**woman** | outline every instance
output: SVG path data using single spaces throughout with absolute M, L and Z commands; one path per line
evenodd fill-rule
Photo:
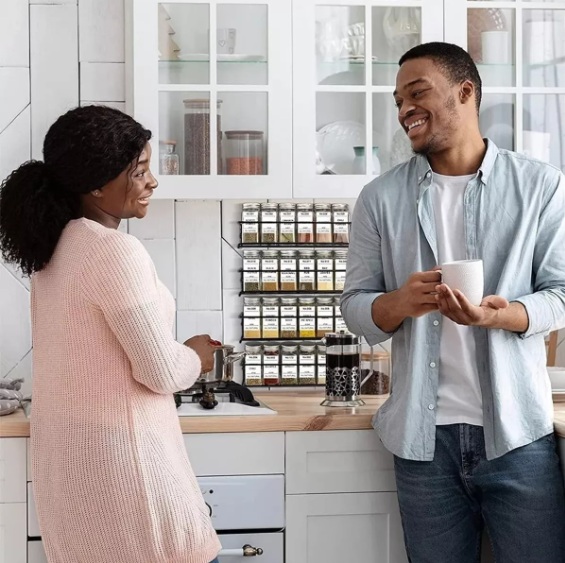
M 111 108 L 91 106 L 75 109 L 60 117 L 47 133 L 44 144 L 44 162 L 26 162 L 6 179 L 0 190 L 0 247 L 6 260 L 17 264 L 32 280 L 32 316 L 34 355 L 33 414 L 31 423 L 32 469 L 39 522 L 49 563 L 210 563 L 221 548 L 185 451 L 172 393 L 190 387 L 201 372 L 213 367 L 213 346 L 208 336 L 197 336 L 180 345 L 171 334 L 175 310 L 173 298 L 157 277 L 152 261 L 139 241 L 117 230 L 121 219 L 144 217 L 157 182 L 149 170 L 151 133 L 127 115 Z

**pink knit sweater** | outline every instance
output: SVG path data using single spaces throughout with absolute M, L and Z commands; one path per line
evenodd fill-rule
M 82 218 L 68 224 L 47 267 L 32 278 L 32 311 L 34 356 L 33 409 L 31 438 L 34 490 L 40 526 L 49 563 L 210 563 L 221 548 L 185 450 L 172 393 L 190 387 L 200 373 L 200 360 L 195 352 L 175 341 L 171 332 L 175 309 L 173 298 L 158 279 L 149 255 L 135 238 Z

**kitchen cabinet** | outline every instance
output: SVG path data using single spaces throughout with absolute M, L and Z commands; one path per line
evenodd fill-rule
M 468 50 L 478 66 L 483 83 L 483 100 L 480 117 L 482 134 L 492 139 L 499 147 L 517 151 L 550 163 L 565 171 L 565 33 L 565 2 L 532 1 L 486 2 L 451 0 L 445 3 L 445 40 L 458 44 Z
M 342 563 L 346 561 L 353 561 L 379 563 L 406 563 L 407 559 L 404 544 L 396 493 L 357 493 L 348 494 L 297 495 L 287 497 L 286 563 Z
M 0 563 L 26 563 L 27 559 L 26 511 L 26 503 L 6 503 L 0 505 Z
M 0 503 L 26 503 L 26 481 L 27 457 L 26 438 L 4 438 L 0 440 Z

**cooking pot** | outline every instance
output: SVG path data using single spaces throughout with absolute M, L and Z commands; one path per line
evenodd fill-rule
M 237 361 L 241 360 L 245 355 L 245 352 L 234 352 L 235 347 L 232 345 L 222 345 L 216 347 L 214 351 L 214 366 L 212 370 L 206 373 L 203 373 L 195 383 L 195 385 L 216 383 L 224 381 L 231 381 L 233 378 L 233 364 Z

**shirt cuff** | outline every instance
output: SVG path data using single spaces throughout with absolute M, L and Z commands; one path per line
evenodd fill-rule
M 526 339 L 539 333 L 540 331 L 535 329 L 538 327 L 541 320 L 536 317 L 538 306 L 539 308 L 539 302 L 537 302 L 536 296 L 532 294 L 513 300 L 515 302 L 521 303 L 525 308 L 528 318 L 528 327 L 526 331 L 517 335 L 522 339 Z

